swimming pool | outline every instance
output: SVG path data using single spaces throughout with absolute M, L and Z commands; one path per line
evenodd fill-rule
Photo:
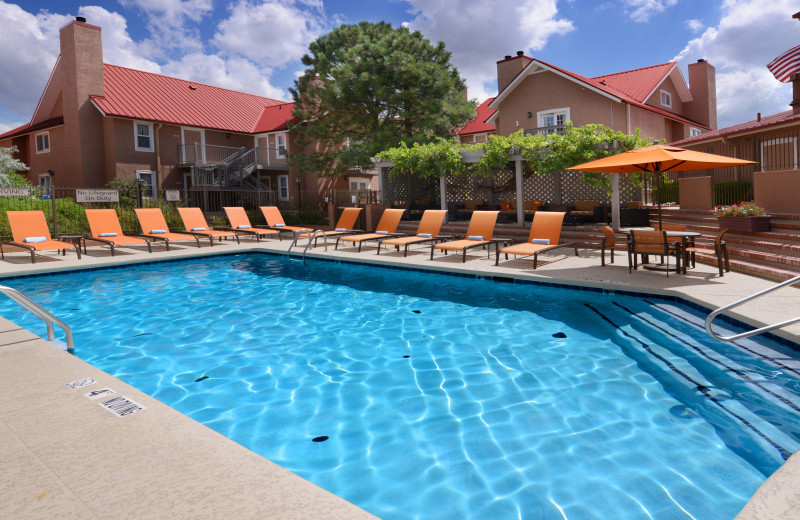
M 699 317 L 683 306 L 625 296 L 318 261 L 305 265 L 268 254 L 214 257 L 125 268 L 5 280 L 72 325 L 76 340 L 76 355 L 270 459 L 385 519 L 444 518 L 733 518 L 762 481 L 798 448 L 800 375 L 790 366 L 769 362 L 763 344 L 741 342 L 751 353 L 710 340 L 698 326 Z M 41 323 L 3 301 L 0 314 L 42 335 Z M 775 353 L 783 348 L 766 344 Z

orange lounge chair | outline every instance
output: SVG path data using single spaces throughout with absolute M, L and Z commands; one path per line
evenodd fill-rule
M 251 224 L 249 219 L 243 207 L 223 207 L 231 226 L 228 230 L 255 236 L 256 240 L 259 242 L 262 236 L 277 236 L 281 241 L 280 232 L 270 229 L 262 228 L 254 228 Z
M 498 265 L 500 254 L 504 254 L 507 260 L 509 254 L 525 256 L 533 255 L 533 269 L 537 268 L 538 255 L 543 252 L 565 247 L 574 247 L 576 257 L 578 252 L 576 243 L 569 243 L 559 244 L 559 238 L 565 214 L 564 212 L 553 212 L 537 211 L 534 215 L 530 233 L 527 242 L 515 244 L 496 251 L 496 265 Z
M 199 237 L 195 234 L 182 232 L 170 232 L 162 212 L 160 208 L 136 208 L 135 212 L 138 219 L 144 236 L 158 240 L 163 240 L 168 251 L 170 242 L 184 241 L 194 239 L 199 249 L 200 243 Z M 213 247 L 213 238 L 203 234 L 203 236 L 208 238 Z
M 192 207 L 177 208 L 180 215 L 187 233 L 199 236 L 205 236 L 211 238 L 213 247 L 213 237 L 221 241 L 223 238 L 234 237 L 239 244 L 240 242 L 237 232 L 215 230 L 210 228 L 200 208 Z
M 398 235 L 396 231 L 402 216 L 406 209 L 385 209 L 376 227 L 375 233 L 369 233 L 354 235 L 342 236 L 338 237 L 334 248 L 338 250 L 338 245 L 340 240 L 349 242 L 358 243 L 358 252 L 360 252 L 364 242 L 375 240 L 381 240 L 393 235 Z
M 115 246 L 134 245 L 147 244 L 148 252 L 152 253 L 151 241 L 138 235 L 124 235 L 121 229 L 118 217 L 114 209 L 86 209 L 85 212 L 90 228 L 91 237 L 84 237 L 84 253 L 86 250 L 86 242 L 91 241 L 110 246 L 112 255 L 115 256 Z
M 474 211 L 472 215 L 465 239 L 435 244 L 431 245 L 431 260 L 436 249 L 444 250 L 446 255 L 449 250 L 462 251 L 462 263 L 466 261 L 466 251 L 468 249 L 490 245 L 499 211 Z
M 31 256 L 32 263 L 36 263 L 35 251 L 51 250 L 64 251 L 65 255 L 67 249 L 75 248 L 79 260 L 81 256 L 80 245 L 61 241 L 52 240 L 43 211 L 6 211 L 13 239 L 9 242 L 0 243 L 0 258 L 4 258 L 3 244 L 9 245 L 28 250 Z
M 361 212 L 362 208 L 344 208 L 333 231 L 326 231 L 317 235 L 314 241 L 315 248 L 320 234 L 325 237 L 347 235 L 359 233 L 359 230 L 354 229 L 355 224 Z
M 262 206 L 260 208 L 266 220 L 269 227 L 279 232 L 285 231 L 289 231 L 298 236 L 306 236 L 315 230 L 307 227 L 288 226 L 286 225 L 279 208 L 275 206 Z
M 407 256 L 409 246 L 413 244 L 418 244 L 441 241 L 445 238 L 453 238 L 449 236 L 438 236 L 447 210 L 425 210 L 419 223 L 416 235 L 412 236 L 398 237 L 388 238 L 380 241 L 378 245 L 378 255 L 382 245 L 394 245 L 399 252 L 400 245 L 404 247 L 404 257 Z

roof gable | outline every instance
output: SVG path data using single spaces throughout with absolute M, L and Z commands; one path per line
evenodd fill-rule
M 286 104 L 278 100 L 151 73 L 108 64 L 103 65 L 105 96 L 91 96 L 92 101 L 107 116 L 130 118 L 187 126 L 215 129 L 231 132 L 254 133 L 266 108 Z
M 292 113 L 295 103 L 284 103 L 276 106 L 265 107 L 254 128 L 252 133 L 264 133 L 284 130 L 288 130 L 289 123 L 296 123 L 300 122 L 300 118 L 294 117 Z
M 783 125 L 800 124 L 800 114 L 794 114 L 792 110 L 788 110 L 779 113 L 712 131 L 696 136 L 683 139 L 672 144 L 686 145 L 690 144 L 716 140 L 725 137 L 758 132 Z
M 476 108 L 476 115 L 474 119 L 466 124 L 461 130 L 456 133 L 459 135 L 467 135 L 477 133 L 494 132 L 496 129 L 495 125 L 487 123 L 487 119 L 493 115 L 496 111 L 488 106 L 495 98 L 492 97 L 487 99 Z

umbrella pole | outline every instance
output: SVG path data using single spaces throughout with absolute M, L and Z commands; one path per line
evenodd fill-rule
M 661 171 L 657 172 L 658 178 L 657 176 L 658 196 L 658 229 L 662 231 L 662 211 L 663 185 L 661 175 Z

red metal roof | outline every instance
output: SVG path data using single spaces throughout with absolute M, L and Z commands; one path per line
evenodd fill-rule
M 702 134 L 671 143 L 673 145 L 684 145 L 714 140 L 727 136 L 732 136 L 737 134 L 748 133 L 759 130 L 766 129 L 770 127 L 793 123 L 800 123 L 800 114 L 794 114 L 792 110 L 783 112 L 763 117 L 759 120 L 753 120 Z
M 467 135 L 477 133 L 494 132 L 496 129 L 495 125 L 486 123 L 487 119 L 497 111 L 488 107 L 488 105 L 495 99 L 493 97 L 486 100 L 476 108 L 476 117 L 465 125 L 457 134 L 460 135 Z
M 639 102 L 644 103 L 654 88 L 662 82 L 675 66 L 675 62 L 661 64 L 643 68 L 590 78 L 597 83 L 598 88 L 611 89 L 617 92 L 621 95 Z
M 260 117 L 253 130 L 253 133 L 260 133 L 284 130 L 288 130 L 288 123 L 299 123 L 301 119 L 293 116 L 292 111 L 294 107 L 295 103 L 284 103 L 276 106 L 272 106 L 264 108 Z
M 40 122 L 34 125 L 28 123 L 4 133 L 0 135 L 0 139 L 3 139 L 34 132 L 61 125 L 63 125 L 64 121 L 62 116 L 60 116 L 55 118 Z
M 265 108 L 287 103 L 278 100 L 127 68 L 108 64 L 103 64 L 105 96 L 90 96 L 106 116 L 120 117 L 243 133 L 254 133 Z

